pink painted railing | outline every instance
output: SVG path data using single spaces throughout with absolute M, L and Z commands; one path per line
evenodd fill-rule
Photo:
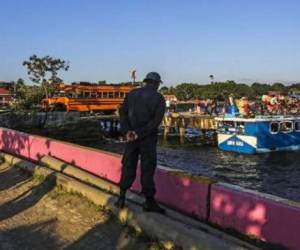
M 102 151 L 76 145 L 38 136 L 34 136 L 9 129 L 0 128 L 0 149 L 7 152 L 32 160 L 37 161 L 45 155 L 49 155 L 76 166 L 89 172 L 95 175 L 103 178 L 115 183 L 119 182 L 121 170 L 121 159 L 120 155 L 109 153 Z M 199 182 L 194 182 L 183 176 L 177 176 L 170 174 L 166 170 L 158 169 L 155 176 L 157 188 L 157 192 L 156 196 L 159 201 L 186 214 L 192 215 L 201 219 L 206 219 L 207 212 L 208 188 L 208 184 Z M 132 187 L 133 191 L 140 191 L 139 177 Z
M 280 245 L 290 249 L 300 249 L 300 204 L 291 204 L 292 202 L 270 195 L 264 194 L 254 191 L 227 184 L 216 184 L 211 187 L 210 222 L 220 225 L 224 228 L 230 228 L 246 235 L 254 236 L 259 239 L 276 245 Z

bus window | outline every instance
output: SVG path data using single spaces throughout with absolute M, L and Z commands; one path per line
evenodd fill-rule
M 113 92 L 109 92 L 108 94 L 108 98 L 114 98 L 114 93 Z
M 91 94 L 91 98 L 96 98 L 97 97 L 97 93 L 96 92 L 92 92 Z
M 102 98 L 102 92 L 97 92 L 97 98 Z
M 280 131 L 285 133 L 289 133 L 292 132 L 293 128 L 293 123 L 290 121 L 283 121 L 285 122 L 280 122 Z
M 108 92 L 103 92 L 103 96 L 102 94 L 103 98 L 107 98 L 108 96 Z
M 279 123 L 277 122 L 271 122 L 269 128 L 271 134 L 277 134 L 279 131 Z
M 296 132 L 300 132 L 300 121 L 295 121 L 294 126 L 294 128 Z
M 58 96 L 63 97 L 67 96 L 66 95 L 65 91 L 61 91 L 63 90 L 59 91 L 59 92 Z
M 67 92 L 66 95 L 67 97 L 72 98 L 76 98 L 76 93 L 74 92 Z

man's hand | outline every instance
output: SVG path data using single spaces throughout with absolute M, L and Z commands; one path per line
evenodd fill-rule
M 138 138 L 138 136 L 135 131 L 128 131 L 126 135 L 126 138 L 127 142 L 131 142 L 137 140 Z

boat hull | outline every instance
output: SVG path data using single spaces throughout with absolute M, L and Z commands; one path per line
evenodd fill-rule
M 241 153 L 250 154 L 254 154 L 257 152 L 256 149 L 256 143 L 257 139 L 255 137 L 251 136 L 244 136 L 232 134 L 218 134 L 218 147 L 223 150 L 225 151 L 229 151 Z
M 279 151 L 295 151 L 300 150 L 300 117 L 293 117 L 291 118 L 284 118 L 254 119 L 229 118 L 221 120 L 219 118 L 218 139 L 218 147 L 223 150 L 247 154 L 264 153 Z

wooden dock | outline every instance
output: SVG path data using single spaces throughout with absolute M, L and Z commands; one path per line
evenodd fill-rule
M 162 122 L 161 127 L 163 127 L 164 133 L 163 132 L 164 138 L 166 141 L 171 129 L 174 128 L 179 132 L 180 142 L 184 144 L 185 132 L 185 128 L 195 128 L 200 130 L 204 133 L 208 131 L 215 131 L 217 126 L 215 119 L 216 116 L 205 115 L 201 114 L 186 112 L 169 112 L 171 113 L 166 113 Z M 94 116 L 83 117 L 80 119 L 96 119 L 103 122 L 105 128 L 109 128 L 114 131 L 117 129 L 119 121 L 119 115 L 98 115 Z
M 215 119 L 213 119 L 217 116 L 204 115 L 195 113 L 186 112 L 183 112 L 179 113 L 170 113 L 166 114 L 164 118 L 162 124 L 163 129 L 164 127 L 164 140 L 167 140 L 167 138 L 171 128 L 177 128 L 179 132 L 180 140 L 181 143 L 184 143 L 185 133 L 185 129 L 188 128 L 195 128 L 201 130 L 202 132 L 211 131 L 215 131 L 217 127 L 217 125 Z

